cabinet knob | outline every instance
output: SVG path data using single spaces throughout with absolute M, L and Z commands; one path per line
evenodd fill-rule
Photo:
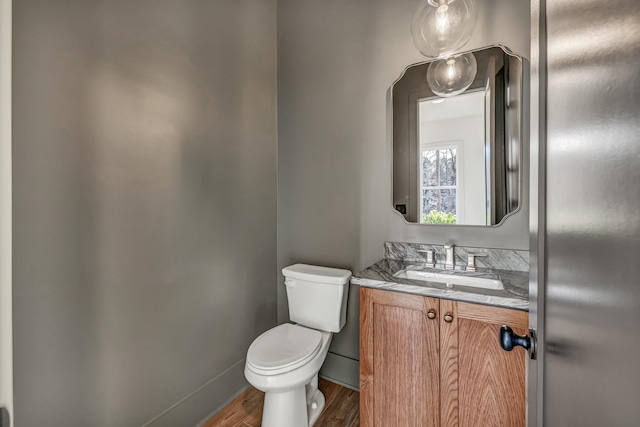
M 430 319 L 435 319 L 436 317 L 436 312 L 433 310 L 429 310 L 427 314 L 427 317 Z
M 444 316 L 444 321 L 448 323 L 451 323 L 453 320 L 453 315 L 450 313 L 446 313 Z

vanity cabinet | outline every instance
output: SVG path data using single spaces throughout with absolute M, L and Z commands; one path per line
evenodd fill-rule
M 525 427 L 525 371 L 526 351 L 520 347 L 508 352 L 501 349 L 498 339 L 499 328 L 503 324 L 511 325 L 516 333 L 525 335 L 528 325 L 528 314 L 521 311 L 361 287 L 360 302 L 360 381 L 361 389 L 360 418 L 362 427 L 380 426 L 487 427 L 494 426 Z

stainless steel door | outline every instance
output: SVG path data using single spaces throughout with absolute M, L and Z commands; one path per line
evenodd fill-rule
M 544 345 L 544 382 L 543 386 L 544 426 L 640 426 L 640 0 L 547 0 L 547 61 L 546 226 L 544 262 L 546 266 L 546 287 Z

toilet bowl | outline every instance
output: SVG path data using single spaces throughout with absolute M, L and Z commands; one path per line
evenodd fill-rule
M 263 427 L 293 427 L 312 426 L 324 408 L 325 398 L 318 388 L 318 373 L 326 357 L 333 333 L 319 331 L 287 323 L 267 331 L 255 340 L 249 349 L 245 366 L 245 376 L 251 385 L 265 393 L 265 397 L 262 424 Z
M 320 415 L 325 405 L 325 398 L 318 388 L 318 374 L 327 354 L 333 333 L 341 330 L 346 320 L 346 303 L 351 272 L 347 270 L 301 264 L 297 264 L 283 269 L 288 300 L 291 323 L 282 324 L 265 332 L 253 341 L 248 350 L 244 373 L 250 384 L 265 393 L 263 409 L 262 427 L 311 427 Z

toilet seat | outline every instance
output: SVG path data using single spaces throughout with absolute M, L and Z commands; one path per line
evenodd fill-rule
M 255 373 L 263 375 L 276 375 L 291 371 L 305 364 L 320 351 L 322 340 L 322 332 L 300 326 L 286 323 L 278 326 L 267 331 L 254 340 L 247 353 L 247 367 Z

